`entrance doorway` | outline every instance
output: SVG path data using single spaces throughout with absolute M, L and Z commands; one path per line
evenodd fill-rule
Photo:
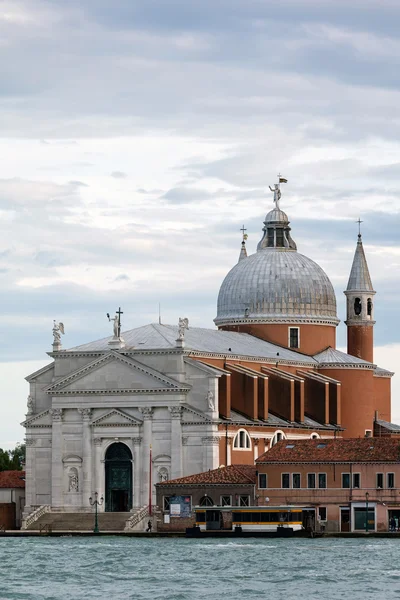
M 105 510 L 108 512 L 128 512 L 132 507 L 132 455 L 130 450 L 124 443 L 113 443 L 107 450 L 105 458 L 105 493 Z
M 351 521 L 350 520 L 350 508 L 348 507 L 340 507 L 340 531 L 343 532 L 350 532 Z

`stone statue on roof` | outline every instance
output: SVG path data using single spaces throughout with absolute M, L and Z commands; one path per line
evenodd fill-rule
M 279 205 L 279 201 L 281 197 L 281 193 L 280 189 L 279 184 L 274 184 L 274 188 L 273 189 L 270 185 L 269 188 L 274 194 L 274 198 L 273 201 L 276 205 L 276 209 L 280 209 Z

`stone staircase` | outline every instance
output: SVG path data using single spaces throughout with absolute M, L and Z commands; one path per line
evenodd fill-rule
M 36 521 L 28 525 L 27 530 L 37 530 L 66 531 L 93 531 L 95 518 L 94 513 L 46 512 L 39 517 Z M 108 512 L 98 513 L 98 525 L 100 531 L 124 531 L 127 520 L 132 517 L 132 513 L 128 512 L 114 513 Z

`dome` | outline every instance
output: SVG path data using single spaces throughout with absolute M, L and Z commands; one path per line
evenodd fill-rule
M 272 223 L 277 223 L 288 224 L 289 222 L 288 216 L 285 212 L 278 208 L 274 208 L 266 215 L 264 223 L 267 225 L 267 224 Z
M 225 278 L 221 286 L 218 298 L 217 316 L 215 322 L 217 326 L 227 325 L 231 323 L 278 322 L 311 322 L 337 325 L 339 321 L 336 315 L 336 300 L 333 286 L 323 269 L 313 261 L 294 250 L 287 248 L 261 248 L 254 254 L 242 260 L 232 268 Z

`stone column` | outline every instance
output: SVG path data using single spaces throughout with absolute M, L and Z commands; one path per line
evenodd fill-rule
M 82 472 L 83 476 L 82 489 L 82 498 L 83 508 L 89 508 L 89 499 L 92 495 L 92 455 L 91 432 L 91 420 L 92 410 L 89 408 L 78 409 L 83 421 L 82 426 L 82 439 L 83 457 Z
M 252 440 L 254 448 L 254 462 L 258 457 L 258 452 L 259 438 L 252 438 Z
M 94 438 L 95 460 L 94 470 L 95 476 L 95 481 L 94 492 L 98 492 L 99 498 L 104 497 L 104 464 L 101 460 L 102 441 L 103 440 L 99 437 Z
M 49 411 L 52 418 L 52 447 L 51 470 L 51 505 L 55 507 L 62 506 L 64 502 L 63 497 L 63 465 L 62 460 L 63 444 L 62 429 L 63 409 L 59 408 L 54 408 Z
M 35 456 L 35 450 L 36 438 L 27 438 L 25 443 L 26 443 L 25 475 L 26 488 L 25 489 L 25 510 L 29 507 L 37 504 L 36 499 L 36 480 L 35 463 L 36 465 Z
M 133 507 L 140 507 L 141 505 L 142 490 L 141 471 L 142 464 L 141 457 L 141 447 L 142 437 L 136 437 L 132 438 L 133 450 Z
M 217 436 L 208 436 L 202 438 L 203 448 L 203 471 L 212 470 L 218 468 L 219 452 L 219 446 L 220 438 Z
M 182 406 L 173 406 L 168 409 L 171 414 L 171 479 L 182 477 L 182 427 L 181 423 L 182 411 Z
M 143 416 L 143 439 L 142 464 L 142 477 L 141 504 L 145 505 L 149 503 L 150 465 L 150 448 L 152 441 L 152 429 L 153 407 L 144 407 L 139 409 Z

